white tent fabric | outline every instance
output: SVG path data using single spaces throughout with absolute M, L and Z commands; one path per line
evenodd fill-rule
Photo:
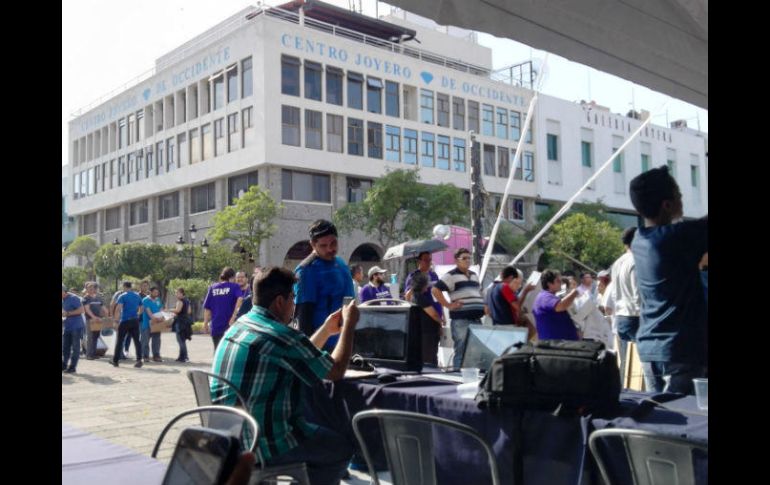
M 500 37 L 508 38 L 620 77 L 708 110 L 708 0 L 419 0 L 388 0 L 388 3 L 433 20 L 442 25 L 450 25 L 484 32 Z

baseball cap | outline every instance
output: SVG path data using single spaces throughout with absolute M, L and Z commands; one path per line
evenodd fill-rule
M 368 270 L 368 277 L 371 278 L 374 274 L 383 273 L 387 273 L 387 271 L 377 266 L 374 266 Z

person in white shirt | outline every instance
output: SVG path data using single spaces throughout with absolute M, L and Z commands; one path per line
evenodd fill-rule
M 636 227 L 628 227 L 622 234 L 621 238 L 626 250 L 612 265 L 611 274 L 612 285 L 609 290 L 614 303 L 614 325 L 620 342 L 619 351 L 619 362 L 622 380 L 625 375 L 625 361 L 628 342 L 635 341 L 637 331 L 639 327 L 639 316 L 641 301 L 637 286 L 635 264 L 631 250 L 631 244 L 636 231 Z

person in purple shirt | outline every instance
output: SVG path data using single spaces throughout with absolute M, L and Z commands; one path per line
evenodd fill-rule
M 562 299 L 555 295 L 560 291 L 562 279 L 559 272 L 551 269 L 542 272 L 541 281 L 543 291 L 538 294 L 535 300 L 532 311 L 535 317 L 538 337 L 541 340 L 552 339 L 575 340 L 580 339 L 575 325 L 567 311 L 578 295 L 577 284 L 575 278 L 569 278 L 568 292 Z
M 425 251 L 418 254 L 417 259 L 418 268 L 407 276 L 405 283 L 405 298 L 407 301 L 411 301 L 412 295 L 413 280 L 416 274 L 420 273 L 424 273 L 428 276 L 429 280 L 428 286 L 425 290 L 428 294 L 432 303 L 432 306 L 442 321 L 444 320 L 444 313 L 441 304 L 434 299 L 431 293 L 431 289 L 439 280 L 438 275 L 431 269 L 432 261 L 432 253 Z
M 391 298 L 391 293 L 389 287 L 384 282 L 384 276 L 387 272 L 383 269 L 375 266 L 368 270 L 369 282 L 360 290 L 359 297 L 361 303 L 377 299 L 387 299 Z
M 243 299 L 241 286 L 234 282 L 235 272 L 232 267 L 225 267 L 219 277 L 219 282 L 210 286 L 204 301 L 204 332 L 211 333 L 215 351 L 218 344 L 224 334 L 235 321 Z

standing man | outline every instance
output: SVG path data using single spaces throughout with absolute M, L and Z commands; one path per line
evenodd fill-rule
M 613 318 L 614 328 L 619 340 L 619 364 L 622 380 L 626 374 L 625 367 L 628 342 L 635 342 L 639 324 L 641 301 L 638 289 L 634 257 L 631 250 L 631 246 L 637 227 L 629 227 L 624 230 L 621 237 L 625 251 L 613 264 L 611 268 L 611 279 L 612 283 L 608 289 L 611 298 L 614 302 Z
M 454 345 L 453 368 L 459 368 L 465 348 L 468 326 L 472 324 L 481 324 L 481 318 L 484 314 L 484 302 L 481 295 L 479 279 L 475 272 L 470 270 L 471 262 L 471 255 L 469 249 L 461 248 L 454 253 L 456 267 L 445 274 L 441 278 L 434 286 L 431 291 L 434 298 L 443 306 L 450 310 L 451 326 L 451 333 Z M 451 303 L 444 298 L 442 291 L 448 291 Z
M 244 271 L 240 271 L 236 273 L 235 282 L 240 286 L 242 295 L 242 302 L 237 314 L 236 319 L 250 311 L 252 307 L 252 298 L 251 283 L 253 283 L 254 277 L 248 279 Z
M 664 166 L 642 173 L 631 181 L 629 194 L 634 207 L 644 219 L 644 227 L 639 227 L 631 245 L 641 303 L 639 328 L 636 338 L 647 391 L 693 393 L 692 379 L 706 376 L 707 334 L 707 309 L 698 265 L 708 248 L 708 218 L 675 223 L 683 216 L 682 195 L 676 182 Z
M 384 277 L 387 271 L 377 266 L 374 266 L 368 270 L 369 282 L 359 291 L 359 298 L 361 303 L 372 300 L 379 299 L 387 299 L 391 298 L 391 293 L 389 288 L 384 281 Z
M 80 299 L 75 295 L 68 292 L 66 286 L 62 283 L 62 314 L 65 318 L 64 325 L 64 331 L 62 337 L 62 371 L 68 373 L 75 373 L 80 353 L 80 344 L 84 329 L 84 324 L 83 315 L 84 309 Z
M 544 271 L 541 276 L 541 285 L 543 289 L 536 297 L 532 311 L 535 317 L 538 336 L 540 340 L 551 339 L 580 340 L 575 324 L 567 311 L 578 295 L 577 284 L 573 278 L 568 279 L 568 292 L 562 299 L 555 295 L 561 291 L 562 278 L 559 272 L 551 269 Z
M 523 281 L 523 274 L 513 266 L 505 266 L 499 276 L 499 281 L 492 282 L 485 291 L 485 314 L 489 315 L 495 325 L 515 325 L 529 328 L 528 340 L 533 338 L 537 334 L 534 326 L 522 316 L 520 303 L 535 286 L 529 284 L 522 290 L 521 294 L 517 296 Z
M 229 327 L 234 323 L 243 300 L 241 288 L 237 283 L 233 282 L 235 275 L 234 269 L 230 267 L 224 267 L 219 277 L 219 282 L 210 286 L 204 301 L 204 333 L 211 333 L 215 351 L 222 337 Z
M 95 331 L 90 331 L 90 323 L 93 321 L 99 322 L 102 317 L 106 316 L 106 309 L 101 296 L 97 293 L 99 286 L 96 282 L 86 282 L 86 296 L 82 298 L 82 303 L 86 320 L 86 326 L 85 330 L 87 335 L 86 360 L 95 360 L 96 347 L 100 332 L 99 330 Z
M 152 342 L 152 347 L 153 361 L 158 362 L 163 362 L 160 355 L 161 339 L 161 332 L 151 333 L 151 323 L 158 323 L 163 321 L 163 318 L 157 318 L 152 316 L 163 309 L 163 305 L 159 296 L 160 292 L 157 287 L 150 287 L 150 294 L 142 299 L 143 308 L 141 328 L 141 338 L 142 352 L 145 362 L 149 362 L 150 346 L 150 339 Z
M 356 296 L 356 300 L 359 305 L 361 303 L 360 298 L 360 292 L 362 287 L 363 279 L 363 267 L 358 264 L 354 264 L 349 267 L 354 287 L 354 291 Z
M 580 274 L 580 279 L 581 283 L 577 288 L 580 297 L 586 293 L 588 293 L 591 300 L 596 301 L 596 289 L 594 286 L 594 282 L 592 273 L 585 271 Z
M 309 256 L 299 264 L 295 270 L 297 281 L 294 288 L 296 311 L 300 331 L 308 336 L 312 335 L 325 321 L 328 316 L 342 307 L 343 298 L 347 296 L 355 298 L 352 280 L 346 263 L 336 255 L 338 250 L 338 235 L 336 227 L 330 221 L 319 219 L 309 227 L 309 240 L 313 250 Z M 325 343 L 324 350 L 332 351 L 337 343 L 338 337 L 334 334 Z
M 123 282 L 123 293 L 117 298 L 115 316 L 120 315 L 120 321 L 116 338 L 115 348 L 113 358 L 111 362 L 113 366 L 118 367 L 118 363 L 123 340 L 128 336 L 133 339 L 136 351 L 136 362 L 134 367 L 138 368 L 142 368 L 142 352 L 139 335 L 139 319 L 143 310 L 141 297 L 136 292 L 132 291 L 132 285 L 130 281 Z

